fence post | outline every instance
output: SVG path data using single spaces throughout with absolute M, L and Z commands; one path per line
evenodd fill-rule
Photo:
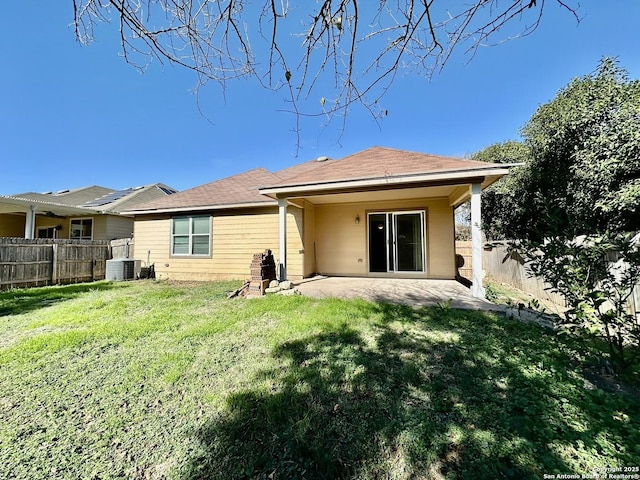
M 51 284 L 54 285 L 57 283 L 58 271 L 57 259 L 58 255 L 58 244 L 54 243 L 52 245 L 52 257 L 51 280 Z

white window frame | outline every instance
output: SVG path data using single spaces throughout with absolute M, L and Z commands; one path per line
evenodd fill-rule
M 212 223 L 211 216 L 201 215 L 196 215 L 192 216 L 177 216 L 171 218 L 171 228 L 170 251 L 170 256 L 181 257 L 192 257 L 207 258 L 211 257 L 212 251 Z M 208 243 L 207 241 L 208 253 L 193 253 L 194 244 L 192 239 L 195 237 L 204 237 L 208 237 Z M 188 253 L 175 253 L 175 238 L 188 236 Z M 189 232 L 186 234 L 176 234 L 174 231 L 176 219 L 189 219 Z M 204 218 L 208 219 L 208 233 L 194 233 L 194 219 L 198 218 Z
M 75 218 L 71 218 L 69 222 L 69 239 L 78 240 L 93 240 L 93 236 L 95 223 L 93 217 L 77 217 Z M 91 221 L 91 233 L 90 237 L 83 236 L 79 237 L 73 237 L 73 222 L 78 221 L 85 221 L 87 220 Z

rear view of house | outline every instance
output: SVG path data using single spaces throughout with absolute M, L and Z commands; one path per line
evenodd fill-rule
M 471 198 L 474 229 L 474 272 L 477 295 L 481 297 L 480 230 L 480 194 L 483 189 L 508 173 L 509 165 L 479 162 L 378 147 L 334 160 L 323 157 L 273 173 L 261 168 L 203 185 L 142 205 L 125 213 L 135 215 L 136 257 L 154 263 L 158 276 L 186 280 L 243 279 L 247 277 L 252 255 L 269 248 L 277 259 L 280 278 L 299 279 L 318 273 L 329 275 L 453 279 L 456 274 L 454 236 L 454 208 Z

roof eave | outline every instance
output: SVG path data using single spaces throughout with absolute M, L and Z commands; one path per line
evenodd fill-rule
M 164 208 L 137 210 L 127 210 L 120 213 L 124 215 L 145 215 L 156 214 L 175 213 L 194 212 L 198 211 L 219 210 L 266 207 L 275 205 L 274 201 L 270 201 L 227 204 L 215 205 L 193 206 L 188 206 Z
M 409 184 L 423 184 L 447 182 L 455 183 L 455 181 L 463 180 L 467 181 L 475 178 L 482 179 L 486 177 L 494 177 L 499 178 L 509 173 L 509 168 L 520 164 L 502 164 L 498 166 L 480 169 L 469 169 L 412 174 L 364 179 L 344 180 L 292 185 L 281 185 L 274 187 L 263 187 L 259 189 L 260 193 L 275 199 L 290 196 L 302 195 L 312 193 L 330 193 L 334 191 L 354 190 L 359 188 L 374 189 L 379 186 L 387 189 L 394 186 L 400 187 Z
M 39 207 L 39 211 L 45 211 L 43 210 L 51 211 L 55 213 L 62 213 L 65 215 L 72 215 L 76 214 L 85 215 L 93 215 L 103 213 L 98 210 L 57 203 L 18 197 L 6 196 L 0 196 L 0 202 L 7 204 L 28 208 L 32 206 Z

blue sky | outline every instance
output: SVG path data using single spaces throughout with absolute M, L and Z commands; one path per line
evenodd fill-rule
M 2 61 L 0 80 L 0 194 L 67 189 L 96 184 L 116 188 L 162 182 L 181 190 L 260 166 L 273 171 L 323 155 L 338 158 L 375 145 L 460 157 L 467 156 L 491 143 L 517 138 L 519 130 L 539 106 L 548 101 L 574 77 L 593 72 L 602 56 L 616 56 L 633 78 L 640 78 L 640 42 L 637 35 L 640 5 L 636 0 L 583 1 L 579 9 L 580 24 L 567 12 L 548 0 L 541 27 L 531 36 L 480 49 L 472 61 L 460 54 L 453 57 L 444 70 L 429 81 L 406 72 L 399 75 L 382 103 L 390 114 L 378 125 L 362 108 L 353 110 L 341 135 L 339 122 L 326 127 L 321 118 L 303 119 L 300 150 L 296 148 L 295 119 L 283 110 L 283 93 L 266 91 L 250 81 L 242 80 L 229 84 L 223 100 L 219 88 L 211 84 L 200 91 L 199 105 L 207 118 L 202 115 L 192 91 L 197 79 L 189 72 L 177 67 L 153 65 L 143 75 L 120 58 L 115 25 L 98 29 L 96 43 L 82 47 L 73 37 L 71 0 L 55 2 L 33 1 L 11 2 L 5 6 L 0 57 Z

